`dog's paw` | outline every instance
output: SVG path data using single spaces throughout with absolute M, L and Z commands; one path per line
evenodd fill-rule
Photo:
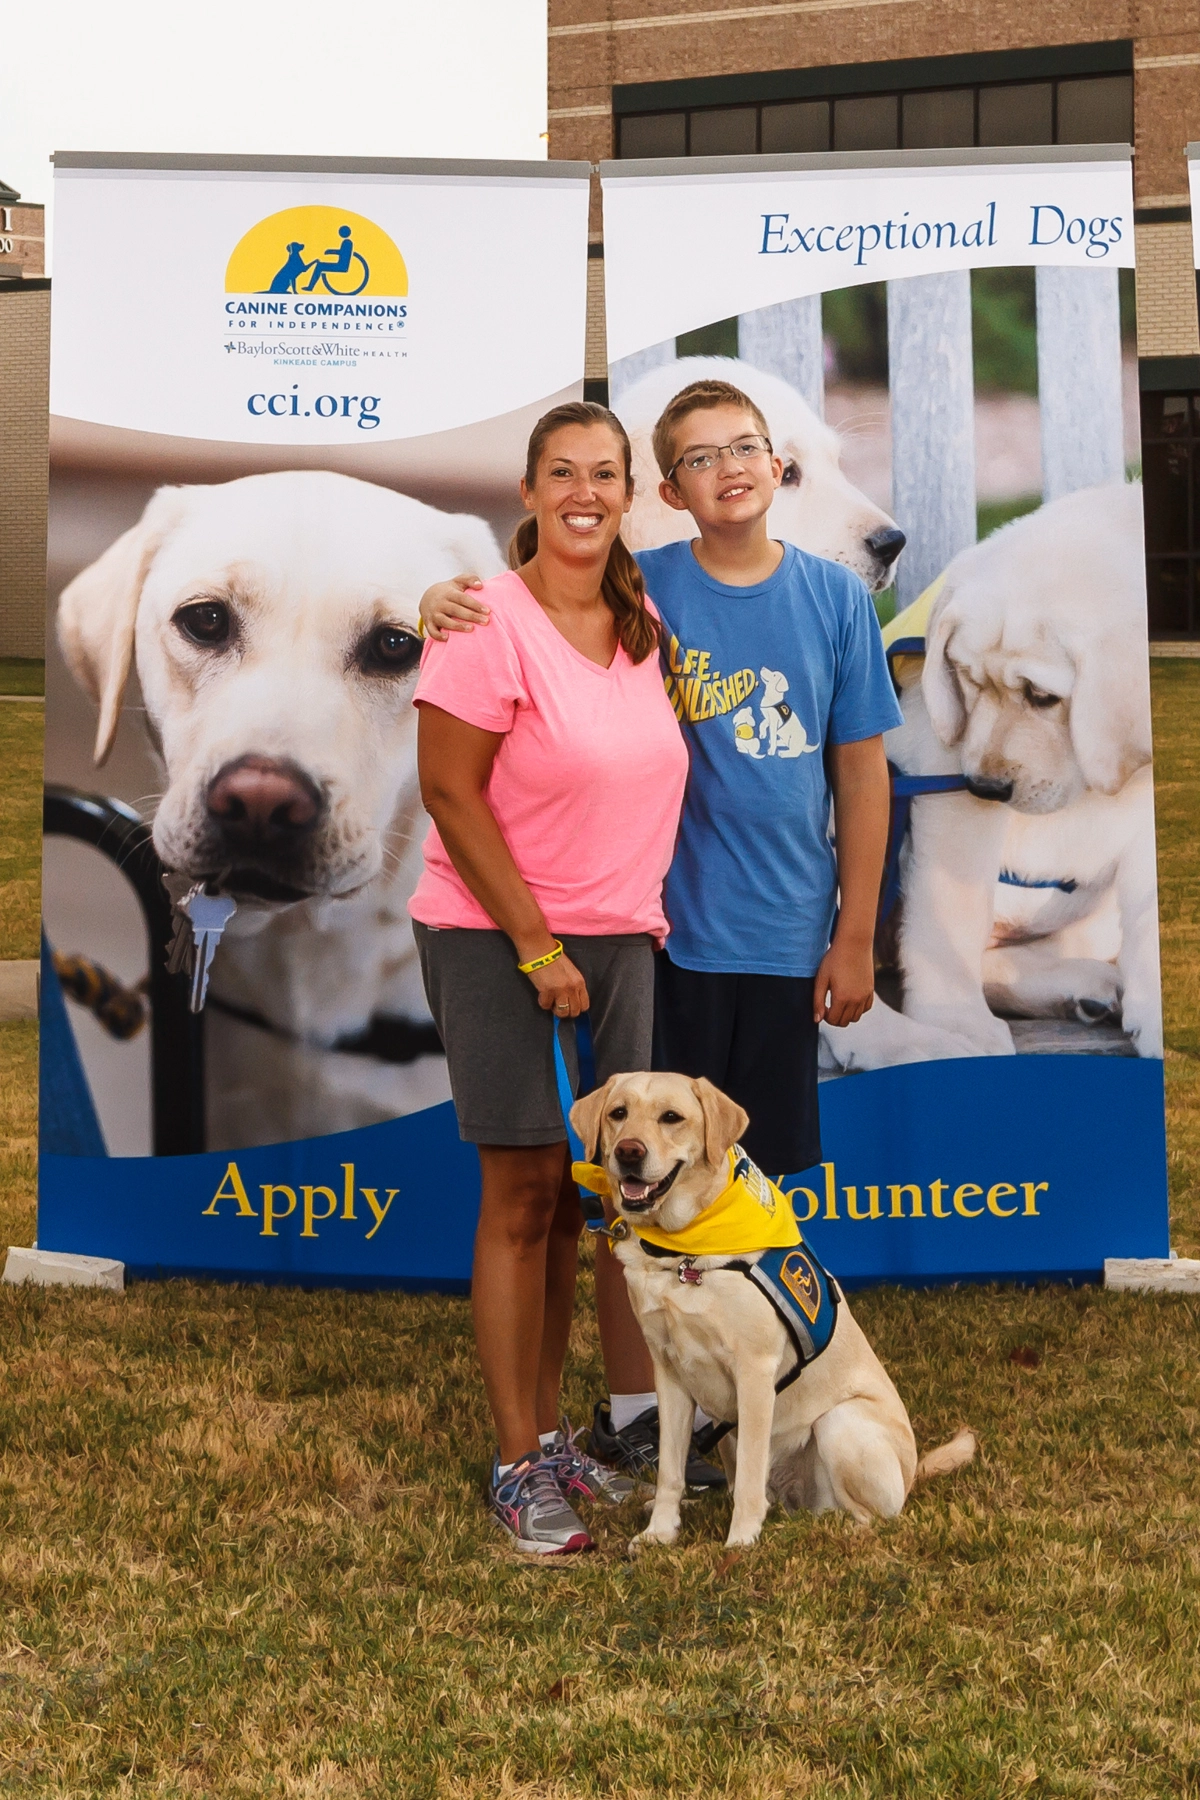
M 1078 1021 L 1089 1025 L 1119 1019 L 1121 1011 L 1122 985 L 1119 973 L 1114 965 L 1097 961 L 1087 965 L 1087 980 L 1081 983 L 1069 997 L 1068 1004 L 1070 1012 Z
M 985 1007 L 981 1009 L 972 1007 L 959 1013 L 939 1011 L 938 1020 L 918 1020 L 922 1024 L 969 1046 L 969 1054 L 975 1056 L 1010 1056 L 1016 1053 L 1011 1030 L 1005 1019 L 994 1015 Z
M 1163 1059 L 1164 1046 L 1161 1014 L 1155 1009 L 1146 1009 L 1145 1016 L 1132 1015 L 1127 1005 L 1122 1016 L 1123 1028 L 1131 1039 L 1139 1057 L 1157 1059 Z
M 747 1528 L 737 1531 L 731 1530 L 725 1542 L 727 1549 L 749 1548 L 758 1543 L 761 1533 L 761 1525 L 753 1528 Z
M 678 1526 L 656 1530 L 648 1526 L 645 1530 L 635 1536 L 629 1543 L 628 1550 L 631 1555 L 636 1555 L 643 1549 L 656 1545 L 669 1546 L 674 1544 L 679 1534 Z

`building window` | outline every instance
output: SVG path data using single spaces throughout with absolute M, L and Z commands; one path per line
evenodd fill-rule
M 1133 125 L 1132 75 L 1122 73 L 1044 80 L 903 89 L 797 100 L 621 113 L 617 122 L 617 154 L 623 158 L 837 151 L 1132 142 Z
M 1200 632 L 1200 391 L 1170 393 L 1144 392 L 1141 397 L 1149 626 L 1152 637 L 1184 637 Z

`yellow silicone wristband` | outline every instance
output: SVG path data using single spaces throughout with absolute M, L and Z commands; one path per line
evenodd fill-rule
M 561 941 L 555 939 L 555 945 L 553 950 L 545 955 L 527 962 L 518 964 L 518 971 L 523 974 L 528 975 L 552 964 L 565 953 Z
M 426 636 L 426 629 L 425 622 L 422 616 L 418 614 L 417 632 L 420 639 L 424 640 Z

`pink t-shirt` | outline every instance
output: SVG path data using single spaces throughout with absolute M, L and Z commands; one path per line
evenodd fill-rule
M 672 857 L 688 768 L 688 752 L 663 685 L 657 654 L 635 665 L 620 644 L 608 670 L 594 663 L 567 642 L 514 571 L 487 581 L 481 593 L 491 611 L 489 625 L 426 644 L 414 697 L 482 729 L 503 734 L 485 797 L 551 931 L 592 936 L 647 932 L 661 942 L 668 930 L 661 903 L 662 881 Z M 408 907 L 413 918 L 432 927 L 496 928 L 454 868 L 434 825 L 424 846 L 425 868 Z

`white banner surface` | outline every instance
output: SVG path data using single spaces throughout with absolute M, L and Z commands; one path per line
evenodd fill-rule
M 51 412 L 63 417 L 176 436 L 271 445 L 359 443 L 412 437 L 492 418 L 560 391 L 578 379 L 586 317 L 587 165 L 501 165 L 407 164 L 395 172 L 79 166 L 57 159 L 56 282 Z M 520 356 L 504 355 L 506 342 L 520 343 Z
M 957 269 L 1024 266 L 1133 267 L 1134 259 L 1132 181 L 1128 156 L 1076 161 L 929 163 L 927 153 L 898 153 L 888 166 L 864 168 L 860 156 L 788 159 L 788 167 L 765 158 L 691 159 L 670 164 L 606 164 L 603 169 L 607 330 L 610 362 L 718 319 L 829 289 Z M 669 210 L 664 208 L 664 186 L 671 189 Z

